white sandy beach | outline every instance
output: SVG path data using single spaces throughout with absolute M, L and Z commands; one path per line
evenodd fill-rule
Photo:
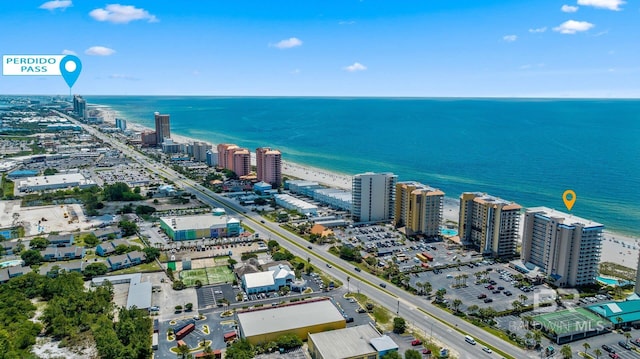
M 602 245 L 601 262 L 614 262 L 635 269 L 638 265 L 638 256 L 640 252 L 640 236 L 629 236 L 605 230 Z M 327 170 L 299 164 L 283 160 L 282 172 L 284 176 L 288 176 L 310 181 L 314 181 L 330 187 L 345 189 L 350 191 L 352 179 L 350 175 L 335 173 Z M 458 222 L 459 218 L 459 200 L 456 198 L 446 197 L 444 205 L 443 218 L 446 221 Z M 202 141 L 193 139 L 180 135 L 172 134 L 171 136 L 176 142 L 183 143 L 190 143 L 198 141 L 209 143 L 215 148 L 218 145 L 207 141 Z M 115 112 L 111 110 L 100 108 L 101 112 L 110 112 L 104 116 L 105 122 L 115 122 Z M 128 123 L 128 127 L 134 131 L 147 131 L 152 129 L 133 123 Z M 255 156 L 252 152 L 252 161 L 255 165 Z M 521 218 L 521 225 L 524 221 L 524 214 Z M 522 237 L 522 224 L 520 236 Z

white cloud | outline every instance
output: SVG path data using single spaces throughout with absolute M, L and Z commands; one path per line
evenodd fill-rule
M 503 40 L 506 42 L 513 42 L 517 40 L 517 35 L 505 35 L 504 37 L 503 35 Z
M 344 71 L 345 70 L 350 72 L 363 71 L 367 69 L 367 67 L 358 62 L 354 62 L 353 64 L 348 66 L 344 67 Z
M 591 6 L 597 8 L 607 9 L 617 11 L 621 10 L 620 6 L 626 3 L 625 1 L 621 0 L 577 0 L 578 5 Z
M 77 53 L 71 50 L 65 49 L 62 52 L 62 54 L 67 55 L 77 55 Z
M 48 1 L 39 6 L 40 9 L 44 9 L 52 11 L 58 9 L 65 9 L 68 7 L 72 6 L 72 1 L 70 0 L 51 0 L 53 1 Z
M 93 56 L 108 56 L 114 54 L 116 51 L 110 48 L 105 47 L 101 46 L 94 46 L 85 50 L 85 54 Z
M 140 80 L 140 79 L 130 75 L 120 74 L 113 74 L 108 76 L 111 79 L 119 79 L 131 81 L 136 81 Z
M 574 34 L 578 32 L 583 32 L 588 30 L 594 27 L 596 25 L 585 21 L 581 21 L 569 20 L 552 29 L 563 34 Z
M 578 11 L 579 9 L 579 7 L 578 6 L 574 6 L 566 5 L 566 4 L 561 7 L 561 11 L 567 13 L 574 13 Z
M 271 44 L 268 46 L 275 47 L 281 49 L 287 49 L 300 46 L 304 43 L 299 39 L 295 37 L 291 37 L 291 38 L 279 41 L 279 42 L 275 44 Z
M 149 22 L 157 22 L 158 20 L 155 15 L 152 15 L 146 10 L 129 5 L 109 4 L 104 8 L 99 8 L 92 10 L 89 14 L 92 18 L 98 21 L 103 21 L 120 24 L 125 24 L 137 20 L 146 20 Z
M 542 33 L 546 31 L 547 29 L 547 27 L 543 27 L 539 28 L 530 28 L 528 31 L 531 33 Z

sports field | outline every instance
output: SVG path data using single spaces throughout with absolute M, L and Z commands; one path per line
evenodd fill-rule
M 203 285 L 218 284 L 227 282 L 231 283 L 234 279 L 234 276 L 230 269 L 226 266 L 218 266 L 212 267 L 188 270 L 184 270 L 180 272 L 180 278 L 186 286 L 195 286 L 196 281 L 200 280 Z
M 564 310 L 543 314 L 533 317 L 533 321 L 541 324 L 541 325 L 549 330 L 553 330 L 556 334 L 560 335 L 585 332 L 597 329 L 610 324 L 608 320 L 600 317 L 584 308 L 576 308 L 578 309 Z

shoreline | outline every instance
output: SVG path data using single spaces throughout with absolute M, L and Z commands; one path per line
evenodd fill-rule
M 634 234 L 629 234 L 606 229 L 603 232 L 603 243 L 601 255 L 601 262 L 609 262 L 618 263 L 635 269 L 638 265 L 638 257 L 640 253 L 640 237 Z M 284 177 L 289 176 L 309 181 L 313 181 L 326 186 L 347 190 L 351 190 L 351 181 L 352 175 L 344 174 L 304 164 L 282 160 L 282 172 Z M 91 104 L 103 117 L 105 122 L 115 123 L 115 117 L 121 117 L 127 120 L 127 128 L 137 132 L 148 131 L 154 131 L 154 129 L 135 122 L 131 122 L 117 111 L 107 105 Z M 453 221 L 457 223 L 459 219 L 459 199 L 455 197 L 449 197 L 445 196 L 443 208 L 443 222 Z M 205 142 L 215 148 L 217 144 L 208 140 L 203 140 L 172 133 L 171 137 L 179 143 Z M 524 214 L 521 216 L 520 237 L 522 236 Z M 255 165 L 255 153 L 251 152 L 252 165 Z

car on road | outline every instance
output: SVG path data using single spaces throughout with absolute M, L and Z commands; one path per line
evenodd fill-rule
M 387 285 L 384 283 L 380 283 L 379 285 L 381 286 L 379 287 L 386 288 Z
M 605 344 L 601 346 L 603 350 L 605 350 L 607 352 L 611 353 L 615 353 L 615 350 L 607 345 Z
M 265 221 L 263 220 L 261 220 L 260 223 L 265 224 Z
M 422 341 L 419 339 L 415 339 L 411 341 L 411 345 L 414 346 L 422 345 Z
M 361 272 L 361 269 L 358 267 L 354 267 L 354 270 L 358 272 Z
M 630 350 L 632 350 L 632 348 L 627 342 L 623 341 L 619 341 L 618 344 L 620 346 L 625 349 Z
M 328 268 L 332 268 L 332 266 L 331 265 L 327 263 L 326 265 Z
M 307 246 L 308 249 L 313 249 L 313 247 L 311 246 Z
M 482 346 L 482 351 L 483 351 L 490 354 L 491 352 L 492 354 L 492 350 L 489 348 L 485 346 L 483 348 Z

